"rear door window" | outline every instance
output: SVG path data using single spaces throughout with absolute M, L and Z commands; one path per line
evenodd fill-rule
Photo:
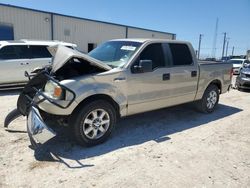
M 179 44 L 173 43 L 169 43 L 170 50 L 172 55 L 173 65 L 176 66 L 190 65 L 194 62 L 193 61 L 189 48 L 186 44 Z
M 31 58 L 51 58 L 52 56 L 49 51 L 48 52 L 47 46 L 34 45 L 30 45 L 29 47 L 31 56 Z

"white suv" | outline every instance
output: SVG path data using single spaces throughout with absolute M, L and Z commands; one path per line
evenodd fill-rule
M 76 44 L 62 42 L 60 41 L 45 41 L 23 40 L 18 41 L 0 41 L 0 87 L 6 86 L 17 85 L 22 85 L 29 80 L 23 75 L 26 70 L 29 74 L 33 70 L 38 67 L 42 67 L 51 63 L 51 55 L 47 48 L 48 46 L 61 45 L 74 49 L 77 47 Z
M 244 63 L 248 63 L 248 60 L 246 59 L 231 59 L 227 61 L 227 62 L 232 64 L 233 66 L 233 74 L 235 75 L 239 75 L 240 73 L 240 69 L 243 65 Z

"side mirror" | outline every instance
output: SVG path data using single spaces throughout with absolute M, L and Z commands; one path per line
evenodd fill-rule
M 132 68 L 134 68 L 134 72 L 137 73 L 138 73 L 152 72 L 152 64 L 153 64 L 152 60 L 140 60 L 139 63 L 139 65 L 136 65 Z

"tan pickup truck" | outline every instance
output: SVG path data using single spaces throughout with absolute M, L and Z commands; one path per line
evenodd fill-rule
M 46 120 L 49 118 L 57 119 L 60 124 L 67 125 L 72 128 L 74 136 L 80 145 L 94 145 L 105 141 L 110 135 L 114 128 L 118 118 L 184 103 L 195 102 L 198 108 L 205 113 L 210 113 L 214 110 L 219 100 L 219 95 L 227 91 L 230 85 L 232 65 L 227 63 L 205 62 L 198 62 L 193 49 L 190 43 L 181 41 L 160 40 L 152 39 L 122 39 L 118 40 L 111 40 L 99 46 L 87 55 L 71 49 L 61 46 L 48 49 L 54 56 L 52 65 L 39 70 L 33 75 L 26 75 L 31 77 L 30 80 L 19 97 L 16 112 L 28 116 L 27 125 L 29 135 L 33 144 L 40 143 L 44 143 L 55 136 L 56 133 Z M 13 118 L 11 114 L 6 118 L 5 125 L 7 126 Z

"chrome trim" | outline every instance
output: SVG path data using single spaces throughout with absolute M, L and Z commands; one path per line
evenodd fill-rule
M 56 133 L 51 129 L 44 123 L 42 118 L 37 108 L 36 108 L 32 106 L 28 116 L 27 123 L 27 130 L 29 134 L 35 142 L 38 143 L 44 144 L 46 142 L 56 136 Z

